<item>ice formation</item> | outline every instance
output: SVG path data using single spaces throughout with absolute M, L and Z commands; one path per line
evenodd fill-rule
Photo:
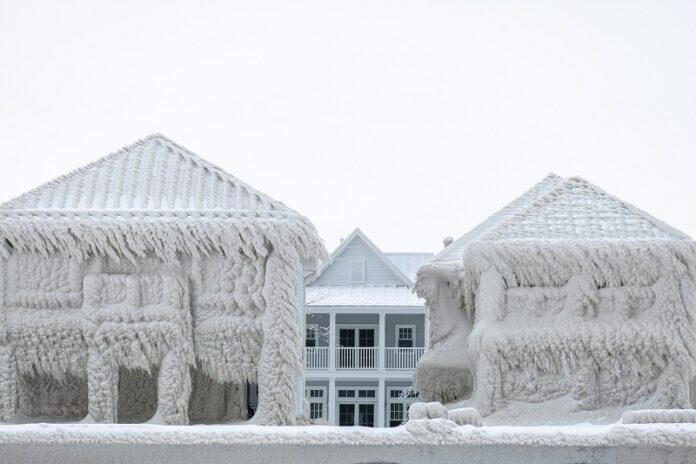
M 427 301 L 430 327 L 430 349 L 419 363 L 415 375 L 416 386 L 424 400 L 450 402 L 472 395 L 473 404 L 485 416 L 513 401 L 536 403 L 570 395 L 579 409 L 590 410 L 642 402 L 656 408 L 688 408 L 695 370 L 696 338 L 694 328 L 696 247 L 689 237 L 584 180 L 550 175 L 516 200 L 444 250 L 419 271 L 415 291 Z
M 18 415 L 105 422 L 150 420 L 162 424 L 187 424 L 191 419 L 205 422 L 247 417 L 244 393 L 248 384 L 258 384 L 258 409 L 253 421 L 260 424 L 291 424 L 303 421 L 302 367 L 300 358 L 302 313 L 302 265 L 327 257 L 322 244 L 309 220 L 160 135 L 152 136 L 0 205 L 0 420 L 11 421 Z

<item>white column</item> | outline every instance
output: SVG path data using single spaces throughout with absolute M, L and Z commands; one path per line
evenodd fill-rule
M 379 324 L 378 328 L 379 332 L 378 339 L 378 362 L 379 370 L 383 371 L 385 368 L 385 360 L 386 354 L 385 349 L 386 333 L 385 314 L 383 311 L 379 313 Z
M 378 408 L 377 415 L 377 427 L 385 427 L 385 413 L 386 409 L 385 394 L 385 381 L 382 377 L 379 380 L 379 385 L 377 395 L 377 403 Z
M 329 370 L 335 370 L 336 362 L 335 363 L 336 353 L 336 315 L 333 311 L 329 313 L 330 317 L 329 338 Z
M 328 407 L 328 421 L 330 425 L 336 425 L 336 407 L 337 409 L 336 400 L 336 396 L 335 379 L 331 378 L 329 381 L 328 398 L 327 409 Z

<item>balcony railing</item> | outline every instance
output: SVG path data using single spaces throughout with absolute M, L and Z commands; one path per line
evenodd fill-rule
M 385 369 L 414 369 L 418 361 L 424 352 L 424 348 L 397 348 L 389 347 L 385 349 Z
M 337 347 L 335 353 L 335 369 L 375 369 L 380 367 L 380 358 L 379 347 Z M 392 370 L 408 370 L 415 369 L 417 363 L 424 353 L 425 348 L 409 348 L 387 347 L 384 351 L 384 368 Z M 304 364 L 306 369 L 330 369 L 330 347 L 304 347 Z
M 352 347 L 340 347 L 336 349 L 336 369 L 373 369 L 378 367 L 378 348 L 368 347 L 370 348 L 362 347 L 358 348 Z
M 329 347 L 306 347 L 304 360 L 305 364 L 305 368 L 312 369 L 327 369 L 329 366 Z

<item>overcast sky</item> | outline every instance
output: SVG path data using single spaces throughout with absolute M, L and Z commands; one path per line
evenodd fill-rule
M 130 1 L 0 1 L 0 200 L 5 200 L 155 131 L 163 134 L 310 218 L 331 250 L 357 226 L 386 251 L 437 251 L 444 236 L 458 237 L 551 171 L 564 176 L 580 175 L 689 234 L 696 236 L 696 1 L 672 1 L 388 1 Z

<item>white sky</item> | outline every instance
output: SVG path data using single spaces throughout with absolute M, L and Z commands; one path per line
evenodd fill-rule
M 563 176 L 580 175 L 689 234 L 696 235 L 696 6 L 694 1 L 538 1 L 290 1 L 268 2 L 194 1 L 45 2 L 0 0 L 0 200 L 5 200 L 155 131 L 162 133 L 309 217 L 331 249 L 357 225 L 385 251 L 437 251 L 445 235 L 459 236 L 552 171 Z

